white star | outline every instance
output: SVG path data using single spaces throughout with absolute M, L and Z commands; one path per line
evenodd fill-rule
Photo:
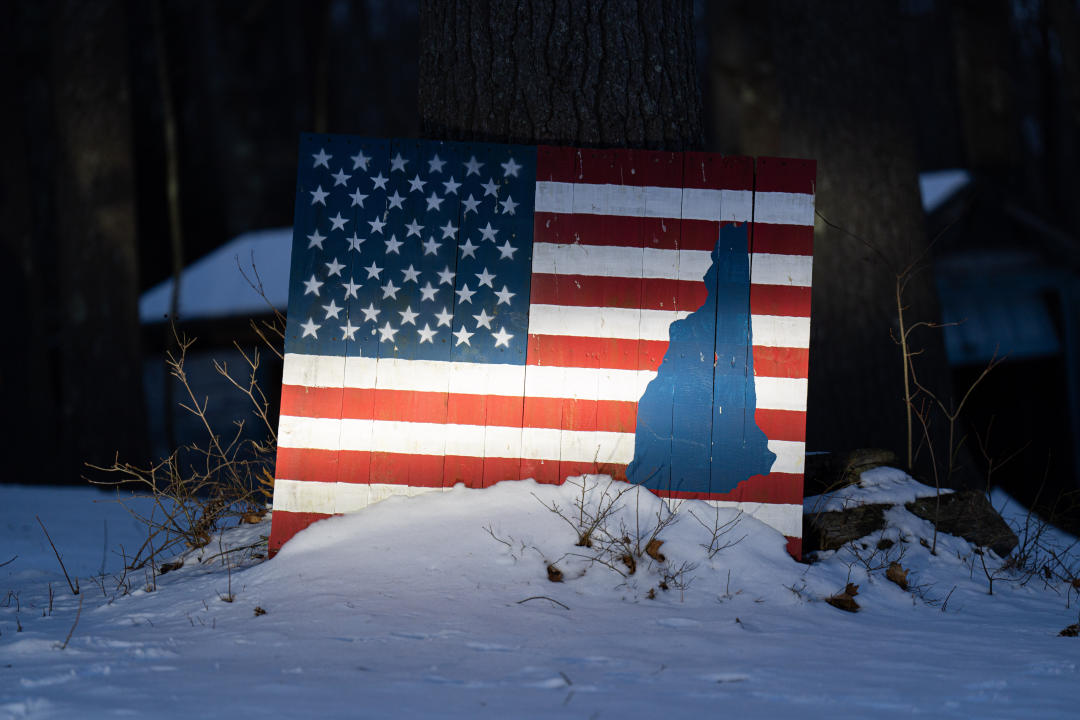
M 403 242 L 397 240 L 395 235 L 391 235 L 390 239 L 385 241 L 386 247 L 386 253 L 400 254 L 399 249 Z
M 500 163 L 504 170 L 504 177 L 509 177 L 511 176 L 518 177 L 518 173 L 522 166 L 516 163 L 512 157 L 505 163 Z
M 322 306 L 326 314 L 326 319 L 328 320 L 332 317 L 336 319 L 343 308 L 336 305 L 335 301 L 332 299 L 330 304 Z
M 496 291 L 495 294 L 498 298 L 497 304 L 505 304 L 510 305 L 511 299 L 517 293 L 510 292 L 505 284 L 501 291 Z
M 494 274 L 489 273 L 485 267 L 481 273 L 475 275 L 479 278 L 479 283 L 478 288 L 485 285 L 494 289 L 491 281 L 495 278 Z
M 378 278 L 383 268 L 378 267 L 374 261 L 373 261 L 370 267 L 364 268 L 368 273 L 368 278 L 380 279 Z
M 429 167 L 429 172 L 433 173 L 438 172 L 442 172 L 443 166 L 446 164 L 445 161 L 441 160 L 437 153 L 428 161 Z
M 412 324 L 416 326 L 415 319 L 418 315 L 418 313 L 411 311 L 411 304 L 403 311 L 398 311 L 402 319 L 401 324 Z
M 375 307 L 372 301 L 367 308 L 363 308 L 361 311 L 364 315 L 364 322 L 368 321 L 377 322 L 377 317 L 380 312 L 380 310 Z
M 475 258 L 475 251 L 479 246 L 472 244 L 471 239 L 467 239 L 465 243 L 460 246 L 461 253 L 463 258 L 467 257 L 471 257 Z
M 451 323 L 453 316 L 451 312 L 450 314 L 445 306 L 441 312 L 435 315 L 436 319 L 438 320 L 437 327 L 445 325 L 447 327 L 452 327 Z
M 351 277 L 348 283 L 343 283 L 342 286 L 345 291 L 344 299 L 347 300 L 350 296 L 354 298 L 358 299 L 358 295 L 357 291 L 363 286 L 357 283 Z
M 402 209 L 402 203 L 405 198 L 398 193 L 395 188 L 394 194 L 388 197 L 387 199 L 389 203 L 389 209 L 395 209 L 393 208 Z
M 351 326 L 351 320 L 347 318 L 345 326 L 340 326 L 343 333 L 343 340 L 347 339 L 355 342 L 355 332 L 360 329 L 360 326 Z
M 429 237 L 428 241 L 423 243 L 424 251 L 424 255 L 432 254 L 433 255 L 437 254 L 437 251 L 441 244 L 435 241 L 434 237 Z
M 330 263 L 325 263 L 328 270 L 328 277 L 336 275 L 341 277 L 341 271 L 346 265 L 339 263 L 335 257 Z
M 310 336 L 317 339 L 317 332 L 323 325 L 313 323 L 315 322 L 309 317 L 308 321 L 300 326 L 303 330 L 302 338 Z
M 441 203 L 444 201 L 441 197 L 440 199 L 434 191 L 426 200 L 427 204 L 427 210 L 429 211 L 433 210 L 437 211 L 441 210 Z
M 309 243 L 308 250 L 314 247 L 318 247 L 320 250 L 324 248 L 322 244 L 326 238 L 319 233 L 316 229 L 312 234 L 307 236 Z
M 378 329 L 380 336 L 380 341 L 387 341 L 394 342 L 394 335 L 399 331 L 392 327 L 388 321 L 387 322 L 384 327 Z
M 366 238 L 359 238 L 355 231 L 353 236 L 347 239 L 349 246 L 348 250 L 354 250 L 359 253 L 361 250 L 360 246 L 366 241 Z
M 520 204 L 513 201 L 511 197 L 509 197 L 505 200 L 499 202 L 503 207 L 503 212 L 510 215 L 515 215 L 515 208 Z
M 329 170 L 328 161 L 333 156 L 326 153 L 323 147 L 317 154 L 313 154 L 314 162 L 313 168 L 321 165 L 325 167 Z
M 374 185 L 372 189 L 386 189 L 386 185 L 388 178 L 384 177 L 381 172 L 376 176 L 372 177 L 371 179 Z
M 457 194 L 457 190 L 461 185 L 461 183 L 455 181 L 455 179 L 452 175 L 449 180 L 443 182 L 444 188 L 444 194 Z
M 428 342 L 429 343 L 433 343 L 433 337 L 436 333 L 436 331 L 431 329 L 427 322 L 424 327 L 417 330 L 420 337 L 420 343 Z
M 486 311 L 482 309 L 480 314 L 473 315 L 474 319 L 476 319 L 478 327 L 482 327 L 486 328 L 490 330 L 491 327 L 490 323 L 494 316 L 487 316 Z
M 466 177 L 472 174 L 476 174 L 479 175 L 479 171 L 484 163 L 478 162 L 474 156 L 471 156 L 470 160 L 464 163 L 466 170 Z
M 513 255 L 516 250 L 507 240 L 502 245 L 497 247 L 500 253 L 500 259 L 508 259 L 513 260 Z
M 458 296 L 459 303 L 471 303 L 471 298 L 476 292 L 469 289 L 467 284 L 464 284 L 461 288 L 455 291 Z
M 462 201 L 464 208 L 463 216 L 468 214 L 468 212 L 478 212 L 476 208 L 480 205 L 480 201 L 475 199 L 471 193 L 468 198 Z
M 362 150 L 357 155 L 351 156 L 354 164 L 353 170 L 361 169 L 367 171 L 368 167 L 368 163 L 371 158 L 365 155 Z
M 413 179 L 409 181 L 410 185 L 410 192 L 417 191 L 423 193 L 423 187 L 426 183 L 426 181 L 421 181 L 418 173 Z
M 441 228 L 443 232 L 443 239 L 453 238 L 458 229 L 457 227 L 453 226 L 449 220 L 448 220 L 446 225 Z
M 474 333 L 467 331 L 463 325 L 456 333 L 452 333 L 457 339 L 455 346 L 464 344 L 471 346 L 469 339 Z
M 376 232 L 381 234 L 386 223 L 377 218 L 374 220 L 368 221 L 370 226 L 371 226 L 372 232 Z
M 408 160 L 403 158 L 399 151 L 391 161 L 391 172 L 398 170 L 404 172 Z
M 415 235 L 419 238 L 420 236 L 420 232 L 423 228 L 423 226 L 417 223 L 415 219 L 410 223 L 405 226 L 408 231 L 406 238 L 407 237 Z
M 509 340 L 513 338 L 514 334 L 507 333 L 504 327 L 500 327 L 500 329 L 497 333 L 493 333 L 493 337 L 495 340 L 495 347 L 504 346 L 508 348 L 509 346 Z
M 484 196 L 491 195 L 497 197 L 498 186 L 494 183 L 493 179 L 489 179 L 489 181 L 485 184 L 480 186 L 484 188 L 485 192 Z
M 440 285 L 443 284 L 453 285 L 453 279 L 456 273 L 455 273 L 449 269 L 448 265 L 444 270 L 437 273 L 440 281 Z
M 383 294 L 383 299 L 389 298 L 396 299 L 396 293 L 401 289 L 393 284 L 392 280 L 388 279 L 388 282 L 382 286 Z
M 420 290 L 422 297 L 422 301 L 434 301 L 438 289 L 431 285 L 429 280 Z
M 320 203 L 326 206 L 325 198 L 330 194 L 326 191 L 323 191 L 320 184 L 315 191 L 310 191 L 313 197 L 311 205 L 318 203 Z
M 414 268 L 412 264 L 407 268 L 402 270 L 404 278 L 402 283 L 411 282 L 418 283 L 418 279 L 420 272 Z
M 331 231 L 336 230 L 344 230 L 344 225 L 348 222 L 348 218 L 343 218 L 340 212 L 338 212 L 335 217 L 329 219 L 332 224 Z
M 480 231 L 482 235 L 482 240 L 489 240 L 495 243 L 496 239 L 497 230 L 491 226 L 490 222 L 488 222 L 485 228 L 481 228 Z
M 335 187 L 339 185 L 343 185 L 347 186 L 347 182 L 352 175 L 345 173 L 343 168 L 336 173 L 331 175 L 335 180 Z
M 318 296 L 320 295 L 319 288 L 325 283 L 317 280 L 313 273 L 310 280 L 304 281 L 305 289 L 304 295 L 311 294 Z
M 351 196 L 352 202 L 352 206 L 358 206 L 363 207 L 363 202 L 368 196 L 360 192 L 358 187 Z

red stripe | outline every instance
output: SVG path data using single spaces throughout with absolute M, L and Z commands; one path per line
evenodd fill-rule
M 719 222 L 704 220 L 681 220 L 677 218 L 649 218 L 630 216 L 536 212 L 534 219 L 534 242 L 614 247 L 648 247 L 652 249 L 671 250 L 681 249 L 711 251 L 716 244 L 719 231 Z
M 792 411 L 757 408 L 755 412 L 755 422 L 770 440 L 805 442 L 805 411 Z
M 685 499 L 710 500 L 720 500 L 734 502 L 756 502 L 778 504 L 802 504 L 803 474 L 772 473 L 766 476 L 756 475 L 741 483 L 735 490 L 725 493 L 691 492 L 672 490 L 660 490 L 654 491 L 658 496 Z
M 271 533 L 268 544 L 268 556 L 272 559 L 288 539 L 292 539 L 296 534 L 305 529 L 313 523 L 332 516 L 332 514 L 282 511 L 284 510 L 274 510 L 272 514 L 272 522 Z
M 752 314 L 782 316 L 810 317 L 811 299 L 811 287 L 753 284 L 750 288 L 750 305 Z
M 544 335 L 528 335 L 527 365 L 544 366 L 640 370 L 657 370 L 668 347 L 668 341 L 660 341 L 614 338 L 602 338 Z
M 756 164 L 756 191 L 764 192 L 813 193 L 816 181 L 816 161 L 812 160 L 781 158 L 759 157 Z
M 758 223 L 754 225 L 753 236 L 753 251 L 760 253 L 787 254 L 804 255 L 808 256 L 813 254 L 813 227 L 798 225 L 786 225 Z
M 575 182 L 576 154 L 576 148 L 551 146 L 537 146 L 537 181 Z
M 759 346 L 753 346 L 755 377 L 805 378 L 808 376 L 808 349 Z
M 695 308 L 701 307 L 707 298 L 708 290 L 702 281 L 686 281 L 658 278 L 624 278 L 566 274 L 558 275 L 545 273 L 532 275 L 532 303 L 585 307 L 604 307 L 658 310 L 675 310 L 675 300 L 680 297 Z
M 714 189 L 752 190 L 754 182 L 754 158 L 736 156 L 724 157 L 714 153 L 686 152 L 684 156 L 683 186 L 687 188 Z
M 340 418 L 427 423 L 442 423 L 507 427 L 555 428 L 586 431 L 635 432 L 637 403 L 629 401 L 589 400 L 561 398 L 527 398 L 503 396 L 364 389 L 345 389 L 344 396 L 364 400 L 346 403 L 349 412 Z M 326 450 L 324 457 L 310 459 L 319 464 L 319 475 L 334 476 L 338 473 L 334 452 Z M 294 478 L 296 469 L 290 463 L 290 448 L 279 448 L 278 466 L 287 468 L 279 476 Z M 336 406 L 322 407 L 312 399 L 306 406 L 304 414 L 286 413 L 301 417 L 337 417 L 322 412 Z M 582 409 L 572 424 L 564 424 L 564 409 L 567 405 Z M 283 407 L 285 397 L 305 391 L 301 386 L 282 385 Z M 332 399 L 334 393 L 320 393 Z

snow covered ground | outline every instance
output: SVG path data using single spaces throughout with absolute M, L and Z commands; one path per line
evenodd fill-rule
M 978 556 L 966 541 L 939 535 L 936 557 L 918 542 L 932 537 L 932 527 L 901 509 L 889 511 L 891 548 L 832 552 L 807 566 L 785 555 L 783 536 L 754 520 L 693 502 L 682 503 L 653 556 L 638 552 L 634 572 L 612 555 L 591 562 L 605 535 L 597 530 L 593 549 L 575 546 L 580 486 L 518 483 L 386 501 L 353 515 L 324 521 L 295 537 L 274 560 L 262 561 L 241 550 L 227 565 L 212 557 L 224 547 L 249 545 L 268 533 L 269 523 L 230 530 L 169 574 L 128 573 L 129 594 L 117 589 L 121 566 L 110 553 L 102 586 L 87 578 L 102 567 L 102 548 L 141 543 L 138 527 L 93 489 L 0 487 L 0 562 L 19 555 L 0 572 L 0 717 L 402 717 L 497 718 L 818 717 L 1076 718 L 1080 699 L 1080 640 L 1057 635 L 1079 617 L 1077 593 L 1035 579 L 1023 586 L 996 580 L 992 596 Z M 640 550 L 666 511 L 656 497 L 630 488 L 601 527 Z M 904 477 L 880 471 L 847 493 L 843 504 L 915 492 Z M 70 571 L 80 574 L 82 594 L 73 597 L 33 515 L 41 515 Z M 850 582 L 858 585 L 858 613 L 843 612 L 823 601 Z M 590 478 L 585 498 L 588 509 L 625 487 Z M 887 559 L 901 562 L 915 592 L 904 591 L 883 576 Z M 718 543 L 740 542 L 710 555 L 714 528 L 734 520 Z M 562 572 L 562 582 L 549 582 L 549 563 Z M 1022 523 L 1021 509 L 1009 506 L 1005 514 Z

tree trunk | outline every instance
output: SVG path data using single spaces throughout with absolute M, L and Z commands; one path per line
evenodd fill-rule
M 56 157 L 53 185 L 56 212 L 55 237 L 37 239 L 52 245 L 52 263 L 39 269 L 37 281 L 54 287 L 56 372 L 59 402 L 59 431 L 54 440 L 64 460 L 64 480 L 73 481 L 82 471 L 82 462 L 109 463 L 118 450 L 124 458 L 142 458 L 145 452 L 143 395 L 137 311 L 137 264 L 130 109 L 124 3 L 60 1 L 53 8 L 51 34 L 52 111 Z
M 840 230 L 818 219 L 815 240 L 807 428 L 807 449 L 837 451 L 861 447 L 883 447 L 906 457 L 906 419 L 901 352 L 894 339 L 898 331 L 895 292 L 896 274 L 920 257 L 929 260 L 918 188 L 915 134 L 906 97 L 899 10 L 856 0 L 822 3 L 799 0 L 777 0 L 763 5 L 746 0 L 733 0 L 710 6 L 713 41 L 711 111 L 737 138 L 725 148 L 751 155 L 780 155 L 818 159 L 817 210 Z M 912 334 L 919 379 L 948 401 L 951 383 L 940 330 L 923 329 Z M 915 274 L 905 293 L 905 322 L 938 321 L 939 311 L 930 270 Z M 932 430 L 939 462 L 946 452 L 940 420 Z M 932 481 L 932 469 L 917 462 L 916 467 Z M 916 422 L 916 443 L 922 435 Z
M 520 0 L 511 3 L 492 0 L 423 1 L 421 5 L 419 108 L 426 135 L 448 139 L 680 150 L 700 148 L 702 140 L 701 104 L 694 59 L 693 2 L 580 3 L 569 0 Z

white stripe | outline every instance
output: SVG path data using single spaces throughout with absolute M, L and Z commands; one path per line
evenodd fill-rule
M 650 186 L 646 187 L 537 181 L 535 211 L 555 213 L 578 213 L 602 215 L 637 216 L 713 221 L 747 222 L 752 219 L 762 224 L 814 225 L 814 197 L 811 193 L 755 192 L 745 190 L 685 189 Z
M 278 511 L 333 514 L 353 512 L 393 496 L 415 496 L 432 492 L 444 492 L 453 489 L 449 487 L 420 487 L 392 484 L 370 484 L 300 481 L 285 479 L 275 479 L 273 510 Z
M 523 388 L 525 397 L 556 398 L 582 398 L 637 402 L 657 373 L 650 370 L 630 370 L 541 366 L 481 365 L 486 377 L 482 383 L 454 389 L 454 393 L 520 396 Z M 470 363 L 444 363 L 422 360 L 382 359 L 383 369 L 388 370 L 386 382 L 380 382 L 379 387 L 390 390 L 407 390 L 425 392 L 445 392 L 448 374 L 463 365 L 462 373 L 474 371 L 477 365 Z M 807 380 L 803 378 L 788 378 L 756 376 L 755 383 L 758 408 L 802 411 L 806 409 Z M 309 366 L 317 366 L 310 374 L 320 373 L 322 367 L 339 365 L 340 357 L 286 354 L 284 384 L 295 385 L 296 377 L 304 377 Z M 350 358 L 351 363 L 375 363 L 374 359 Z M 339 380 L 327 387 L 343 387 L 342 378 L 339 372 Z M 372 385 L 347 385 L 343 386 L 367 389 Z M 361 377 L 362 373 L 350 373 L 350 379 Z M 392 385 L 388 380 L 391 376 L 396 380 Z
M 614 400 L 637 401 L 647 385 L 656 375 L 656 371 L 647 371 L 484 364 L 400 359 L 349 358 L 350 373 L 338 370 L 336 379 L 325 369 L 341 367 L 342 357 L 293 354 L 286 354 L 284 385 L 297 385 L 306 377 L 318 377 L 322 387 L 369 389 L 375 386 L 364 366 L 374 366 L 378 361 L 380 374 L 377 386 L 382 389 L 427 392 L 446 392 L 448 387 L 456 394 L 488 394 L 521 397 L 523 388 L 526 397 L 587 397 Z
M 765 524 L 777 530 L 786 537 L 802 538 L 802 520 L 803 508 L 801 504 L 779 504 L 750 502 L 718 501 L 707 500 L 706 503 L 715 507 L 728 508 L 739 510 Z
M 275 482 L 273 510 L 285 512 L 330 514 L 353 512 L 392 496 L 415 496 L 437 492 L 445 492 L 453 489 L 446 487 L 416 487 L 388 484 L 361 484 L 328 482 L 298 481 L 278 478 Z M 724 501 L 703 501 L 712 506 L 740 510 L 789 537 L 802 537 L 802 506 L 793 504 L 778 504 Z
M 757 376 L 755 380 L 756 408 L 761 409 L 805 412 L 808 381 L 804 378 L 781 378 Z
M 536 303 L 530 306 L 529 319 L 529 335 L 562 335 L 576 337 L 614 338 L 668 341 L 670 324 L 675 320 L 687 317 L 691 313 L 659 310 L 643 310 L 620 308 L 549 305 Z
M 486 456 L 586 462 L 596 461 L 629 464 L 634 456 L 635 434 L 600 431 L 571 431 L 554 428 L 517 428 L 492 426 L 349 419 L 310 418 L 281 415 L 279 441 L 280 447 L 442 456 L 485 457 L 485 449 L 502 448 L 502 454 Z M 803 442 L 768 440 L 768 447 L 777 457 L 770 472 L 799 474 L 803 472 L 805 447 Z
M 691 311 L 642 310 L 619 308 L 533 304 L 530 309 L 529 322 L 530 336 L 560 336 L 607 338 L 654 341 L 669 341 L 670 323 L 690 316 Z M 810 319 L 804 317 L 753 315 L 751 319 L 754 346 L 809 348 Z
M 776 458 L 769 472 L 796 474 L 804 473 L 805 457 L 805 443 L 794 441 L 768 440 L 767 444 L 769 450 L 776 454 Z
M 646 387 L 658 374 L 654 371 L 648 371 L 584 368 L 566 368 L 550 366 L 528 366 L 525 381 L 525 397 L 562 398 L 581 398 L 636 402 L 640 399 Z
M 754 221 L 763 224 L 782 224 L 791 225 L 814 226 L 814 196 L 810 194 L 777 192 L 756 192 L 754 200 Z
M 809 348 L 810 335 L 810 318 L 806 317 L 755 315 L 751 315 L 752 345 L 770 347 Z
M 282 447 L 369 452 L 381 452 L 417 455 L 452 455 L 470 457 L 485 457 L 485 448 L 503 448 L 504 455 L 488 455 L 492 457 L 501 457 L 589 462 L 599 459 L 627 465 L 633 458 L 634 434 L 597 431 L 566 431 L 555 428 L 526 428 L 353 419 L 312 418 L 281 415 L 278 444 Z
M 753 253 L 751 258 L 750 277 L 751 284 L 811 287 L 812 283 L 812 268 L 813 260 L 812 256 L 757 253 Z
M 711 252 L 702 250 L 657 249 L 621 246 L 607 246 L 534 242 L 533 274 L 584 275 L 600 277 L 654 278 L 701 282 L 712 264 Z M 755 284 L 811 287 L 812 278 L 812 256 L 762 253 L 752 253 L 750 257 L 750 283 Z

